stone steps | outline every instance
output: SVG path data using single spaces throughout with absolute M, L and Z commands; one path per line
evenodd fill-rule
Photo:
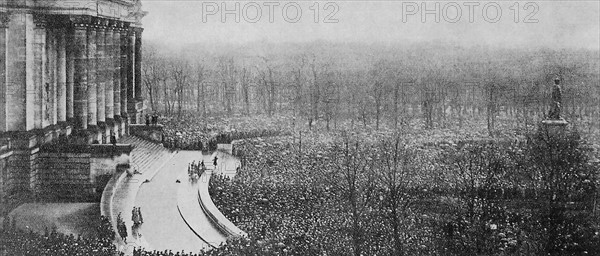
M 121 143 L 134 145 L 134 148 L 131 154 L 131 160 L 133 168 L 142 173 L 157 168 L 163 164 L 171 158 L 172 154 L 169 150 L 165 148 L 160 144 L 155 143 L 139 138 L 135 136 L 127 136 L 121 140 Z
M 134 205 L 136 196 L 143 181 L 152 179 L 158 170 L 175 155 L 160 144 L 150 142 L 134 136 L 128 136 L 121 139 L 119 143 L 130 144 L 134 147 L 131 153 L 131 167 L 136 169 L 141 173 L 129 176 L 124 172 L 113 178 L 109 183 L 111 191 L 105 191 L 101 209 L 104 215 L 107 211 L 110 216 L 113 228 L 117 233 L 116 224 L 117 217 L 120 212 L 128 228 L 128 238 L 126 246 L 120 238 L 116 239 L 119 250 L 123 251 L 127 256 L 132 254 L 131 248 L 143 247 L 148 250 L 152 250 L 144 239 L 136 236 L 131 228 L 133 224 L 131 217 L 131 212 Z

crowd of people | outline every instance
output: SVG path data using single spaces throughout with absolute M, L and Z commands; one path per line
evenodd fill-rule
M 163 143 L 166 148 L 188 150 L 200 150 L 211 151 L 216 150 L 218 144 L 228 144 L 235 140 L 249 138 L 277 136 L 290 133 L 289 129 L 281 128 L 285 125 L 276 124 L 276 120 L 272 118 L 264 118 L 250 117 L 246 118 L 224 119 L 210 118 L 205 121 L 194 116 L 184 117 L 185 118 L 165 117 L 161 117 L 159 121 L 164 127 L 163 133 L 164 139 Z
M 145 122 L 146 126 L 154 125 L 158 125 L 159 121 L 159 115 L 156 113 L 151 114 L 153 115 L 147 114 L 145 116 Z
M 322 133 L 308 133 L 303 136 L 302 149 L 296 138 L 285 136 L 242 140 L 235 146 L 246 156 L 250 156 L 234 178 L 212 175 L 210 182 L 209 191 L 213 200 L 220 211 L 237 226 L 249 234 L 249 244 L 263 250 L 258 254 L 271 255 L 347 255 L 352 254 L 354 232 L 361 232 L 360 243 L 363 255 L 387 255 L 394 254 L 394 244 L 389 215 L 388 193 L 380 177 L 358 174 L 360 184 L 368 184 L 359 188 L 358 210 L 360 214 L 359 226 L 353 226 L 352 206 L 348 183 L 353 176 L 344 176 L 340 168 L 344 163 L 344 138 L 329 136 L 323 137 Z M 421 238 L 403 242 L 407 252 L 418 254 L 425 253 L 436 245 L 431 237 L 435 235 L 431 226 L 415 226 L 411 222 L 435 223 L 430 215 L 412 211 L 406 217 L 406 223 L 402 230 L 415 234 L 419 234 Z M 351 145 L 364 149 L 365 152 L 355 156 L 359 162 L 369 163 L 369 157 L 379 151 L 375 145 L 382 138 L 375 137 L 361 141 L 362 145 Z M 420 180 L 424 177 L 413 177 Z
M 102 216 L 98 229 L 101 229 L 97 236 L 91 237 L 85 237 L 60 234 L 55 228 L 42 234 L 36 233 L 30 230 L 28 231 L 18 229 L 15 224 L 10 221 L 8 217 L 4 220 L 0 234 L 0 255 L 23 256 L 50 256 L 63 255 L 86 256 L 123 256 L 124 254 L 118 251 L 111 238 L 111 234 L 114 236 L 110 227 L 110 221 Z
M 174 252 L 171 250 L 157 251 L 155 250 L 151 251 L 147 251 L 142 248 L 135 248 L 133 252 L 133 256 L 200 256 L 197 254 L 192 254 L 186 253 L 183 251 L 179 252 L 179 251 Z
M 121 213 L 119 213 L 117 217 L 117 231 L 122 240 L 126 243 L 127 243 L 127 239 L 128 235 L 127 227 L 121 215 Z
M 133 207 L 132 212 L 132 220 L 134 224 L 134 227 L 141 226 L 139 225 L 143 224 L 143 217 L 141 211 L 141 207 Z
M 4 219 L 0 228 L 0 256 L 56 256 L 60 255 L 65 256 L 126 256 L 124 252 L 119 251 L 113 242 L 115 236 L 108 218 L 102 216 L 95 227 L 97 232 L 95 236 L 86 237 L 60 234 L 55 227 L 50 231 L 46 230 L 43 235 L 29 230 L 22 230 L 17 228 L 15 220 L 8 217 Z M 133 256 L 197 256 L 220 255 L 232 255 L 225 250 L 219 249 L 206 252 L 193 253 L 175 252 L 171 250 L 159 251 L 147 251 L 142 248 L 135 248 L 133 252 Z M 139 211 L 138 207 L 134 211 Z
M 191 180 L 196 180 L 203 174 L 206 169 L 206 167 L 203 160 L 199 161 L 201 162 L 196 163 L 196 161 L 192 161 L 194 162 L 188 164 L 188 174 Z
M 249 125 L 243 122 L 233 124 L 226 120 L 220 120 L 210 125 L 197 118 L 178 119 L 165 117 L 156 120 L 152 117 L 150 124 L 164 123 L 165 147 L 199 150 L 215 150 L 218 143 L 230 143 L 235 140 L 241 140 L 235 146 L 234 154 L 241 158 L 243 165 L 235 178 L 215 175 L 211 178 L 209 189 L 212 199 L 223 214 L 237 226 L 249 234 L 248 240 L 231 243 L 211 251 L 195 254 L 187 254 L 183 252 L 134 250 L 134 255 L 164 256 L 229 255 L 347 255 L 352 246 L 350 217 L 345 190 L 341 185 L 344 181 L 332 171 L 338 169 L 336 145 L 340 143 L 327 134 L 317 132 L 303 134 L 301 139 L 290 134 L 290 130 L 267 122 Z M 54 234 L 53 237 L 59 237 L 66 248 L 75 248 L 73 253 L 38 253 L 40 249 L 26 249 L 32 246 L 44 248 L 48 238 L 8 228 L 17 234 L 11 239 L 3 230 L 0 247 L 8 255 L 119 255 L 111 244 L 107 246 L 99 241 L 80 242 L 76 239 Z M 365 253 L 388 250 L 392 242 L 389 237 L 390 231 L 383 214 L 381 197 L 376 192 L 371 203 L 364 206 L 364 215 L 369 217 L 360 231 L 373 241 L 364 242 Z M 189 163 L 188 174 L 191 178 L 200 176 L 206 169 L 204 161 Z M 128 234 L 120 213 L 117 222 L 117 233 L 125 242 Z M 133 208 L 132 219 L 135 226 L 143 223 L 140 208 Z M 29 254 L 17 250 L 29 250 L 36 253 Z
M 226 252 L 225 250 L 219 249 L 214 250 L 210 251 L 195 253 L 191 253 L 183 251 L 177 251 L 169 250 L 159 251 L 155 250 L 151 251 L 147 251 L 142 248 L 135 248 L 133 252 L 133 256 L 218 256 L 233 255 L 237 255 L 230 252 Z
M 298 150 L 293 143 L 290 136 L 260 139 L 245 140 L 237 147 L 247 155 L 253 156 L 231 181 L 228 177 L 214 175 L 211 179 L 209 189 L 214 202 L 223 214 L 241 229 L 248 233 L 252 242 L 266 250 L 273 250 L 285 255 L 312 255 L 324 252 L 335 255 L 345 255 L 344 248 L 350 246 L 347 239 L 339 239 L 334 232 L 347 216 L 342 205 L 337 204 L 340 194 L 335 185 L 324 178 L 325 176 L 313 167 L 318 165 L 322 168 L 332 168 L 333 163 L 326 160 L 332 158 L 329 146 L 315 141 L 309 142 L 303 152 L 304 157 L 298 157 Z

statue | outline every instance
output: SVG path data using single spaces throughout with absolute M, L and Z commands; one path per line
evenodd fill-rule
M 557 77 L 554 80 L 554 84 L 552 94 L 552 105 L 550 110 L 548 114 L 548 119 L 553 120 L 561 120 L 562 97 L 562 93 L 560 85 L 560 79 L 561 78 Z

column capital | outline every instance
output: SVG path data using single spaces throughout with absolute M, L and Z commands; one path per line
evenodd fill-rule
M 89 27 L 91 24 L 92 20 L 90 16 L 69 16 L 69 19 L 71 23 L 74 27 Z
M 114 30 L 117 31 L 122 32 L 128 30 L 128 26 L 125 22 L 119 21 L 115 21 L 114 26 Z
M 111 30 L 118 30 L 119 28 L 119 21 L 115 20 L 108 20 L 107 28 Z
M 107 19 L 98 18 L 98 24 L 101 28 L 105 29 L 109 27 L 110 25 L 110 21 Z
M 90 28 L 97 29 L 101 27 L 101 20 L 99 18 L 93 17 L 92 16 L 90 23 Z
M 127 35 L 133 37 L 137 37 L 138 33 L 139 35 L 139 30 L 138 32 L 137 27 L 129 26 L 126 28 L 127 34 Z
M 34 23 L 36 28 L 44 28 L 48 26 L 50 20 L 49 17 L 43 14 L 34 14 L 33 17 L 33 21 Z
M 137 37 L 141 37 L 142 32 L 143 34 L 144 28 L 140 27 L 139 27 L 131 27 L 131 28 Z

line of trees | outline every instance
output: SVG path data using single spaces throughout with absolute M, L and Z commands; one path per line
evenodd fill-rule
M 428 128 L 443 127 L 455 123 L 462 125 L 466 119 L 485 118 L 490 134 L 494 133 L 498 117 L 510 118 L 514 126 L 531 127 L 548 111 L 551 80 L 558 74 L 563 78 L 564 112 L 568 119 L 577 120 L 593 117 L 600 118 L 599 63 L 598 52 L 588 50 L 510 49 L 477 47 L 467 48 L 432 43 L 420 45 L 334 44 L 323 42 L 300 44 L 259 44 L 242 47 L 225 46 L 216 48 L 202 45 L 191 46 L 175 51 L 147 42 L 144 47 L 144 59 L 143 74 L 146 97 L 152 110 L 180 116 L 189 111 L 198 113 L 203 117 L 214 115 L 292 114 L 297 121 L 311 127 L 316 122 L 324 122 L 326 129 L 336 128 L 341 120 L 352 119 L 352 125 L 372 125 L 378 129 L 384 124 L 399 129 L 415 118 L 422 119 Z

